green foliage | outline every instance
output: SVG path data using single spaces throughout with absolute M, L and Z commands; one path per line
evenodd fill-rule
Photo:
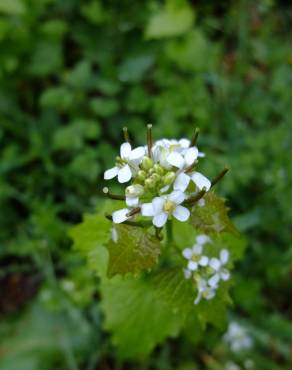
M 2 329 L 8 321 L 16 337 L 24 332 L 22 324 L 26 318 L 27 301 L 35 299 L 33 295 L 17 304 L 18 298 L 31 289 L 23 274 L 42 279 L 39 291 L 42 296 L 54 295 L 56 288 L 47 289 L 49 269 L 56 272 L 56 284 L 65 296 L 73 301 L 77 312 L 88 316 L 95 336 L 102 336 L 101 343 L 79 345 L 80 368 L 104 368 L 113 367 L 143 369 L 226 369 L 230 361 L 245 369 L 246 359 L 252 359 L 255 369 L 291 369 L 291 357 L 287 348 L 292 339 L 288 329 L 291 319 L 291 226 L 292 182 L 291 159 L 291 30 L 289 26 L 291 7 L 287 2 L 265 0 L 260 2 L 160 1 L 131 2 L 36 0 L 1 0 L 0 5 L 0 207 L 0 285 L 1 339 L 10 343 L 10 334 Z M 121 138 L 121 127 L 128 125 L 134 145 L 145 141 L 143 128 L 147 122 L 155 123 L 155 137 L 191 137 L 195 124 L 202 130 L 198 147 L 207 154 L 202 161 L 202 171 L 212 179 L 226 164 L 232 169 L 215 191 L 227 197 L 236 226 L 246 236 L 248 247 L 246 259 L 236 265 L 234 284 L 230 294 L 234 301 L 232 312 L 257 334 L 258 340 L 251 351 L 242 358 L 231 353 L 221 340 L 221 335 L 207 325 L 207 335 L 200 336 L 196 317 L 193 331 L 189 326 L 187 340 L 183 334 L 174 341 L 164 341 L 156 352 L 141 363 L 119 363 L 94 313 L 100 292 L 91 270 L 104 275 L 107 270 L 108 251 L 101 246 L 104 240 L 92 234 L 92 242 L 79 244 L 72 252 L 67 234 L 68 228 L 80 222 L 83 212 L 92 213 L 101 206 L 99 191 L 103 186 L 102 171 L 112 166 Z M 51 361 L 38 350 L 30 352 L 30 360 L 22 359 L 15 367 L 34 369 L 40 364 L 54 370 L 74 368 L 65 361 L 61 346 L 54 349 L 56 361 Z M 190 224 L 184 230 L 185 238 L 178 239 L 174 226 L 174 238 L 180 249 L 193 244 L 195 235 Z M 53 306 L 36 310 L 33 317 L 46 325 L 47 312 L 61 300 L 58 295 Z M 234 260 L 242 242 L 234 238 L 219 243 L 228 245 Z M 5 351 L 0 351 L 0 360 L 5 368 L 13 368 L 11 362 L 7 365 Z M 92 215 L 87 221 L 92 217 L 92 226 L 107 221 L 101 216 Z M 76 328 L 70 338 L 83 340 L 80 329 Z M 25 333 L 34 331 L 27 325 Z M 8 285 L 9 276 L 14 283 Z M 54 264 L 51 268 L 49 254 Z
M 198 229 L 206 233 L 217 233 L 228 232 L 238 236 L 239 234 L 228 216 L 227 212 L 228 210 L 225 205 L 225 200 L 210 192 L 204 198 L 205 204 L 202 208 L 200 205 L 196 205 L 193 210 L 191 218 L 191 222 L 195 229 Z
M 148 354 L 157 344 L 162 342 L 165 338 L 177 336 L 184 322 L 186 314 L 190 308 L 189 303 L 190 296 L 188 294 L 190 290 L 186 282 L 184 281 L 182 272 L 174 270 L 167 270 L 152 277 L 141 277 L 137 279 L 130 278 L 122 279 L 117 277 L 103 283 L 101 288 L 103 299 L 102 306 L 105 313 L 105 328 L 113 332 L 113 341 L 118 347 L 121 357 L 133 357 Z
M 114 228 L 115 237 L 106 244 L 109 254 L 108 276 L 111 277 L 117 274 L 136 273 L 140 272 L 144 270 L 149 270 L 157 264 L 160 251 L 160 241 L 148 231 L 140 227 L 136 227 L 125 225 L 116 225 Z

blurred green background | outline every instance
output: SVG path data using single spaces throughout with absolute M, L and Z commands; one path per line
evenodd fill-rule
M 292 247 L 291 243 L 292 217 L 292 133 L 291 118 L 292 94 L 291 3 L 287 1 L 265 0 L 255 1 L 169 0 L 165 1 L 103 0 L 0 0 L 0 370 L 115 370 L 130 369 L 185 370 L 292 369 Z M 223 334 L 208 328 L 206 333 L 184 333 L 177 339 L 168 341 L 147 358 L 125 363 L 117 358 L 108 333 L 104 333 L 97 279 L 89 272 L 81 258 L 71 250 L 71 242 L 67 233 L 71 225 L 80 222 L 83 212 L 93 212 L 100 205 L 103 171 L 112 165 L 122 139 L 121 128 L 127 124 L 136 145 L 145 142 L 145 124 L 154 123 L 154 137 L 191 137 L 195 125 L 201 129 L 199 147 L 208 155 L 201 163 L 202 172 L 212 178 L 227 164 L 232 169 L 216 191 L 228 198 L 233 220 L 249 242 L 246 257 L 233 274 L 235 282 L 232 292 L 234 303 L 228 318 L 240 322 L 248 331 L 253 339 L 253 347 L 246 352 L 234 353 L 222 339 Z

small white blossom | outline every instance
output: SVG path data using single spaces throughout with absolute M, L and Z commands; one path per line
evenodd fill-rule
M 211 258 L 209 265 L 215 273 L 208 281 L 209 285 L 213 287 L 213 286 L 217 286 L 220 280 L 227 281 L 230 277 L 230 272 L 224 267 L 228 262 L 229 258 L 229 254 L 228 250 L 224 249 L 220 251 L 220 258 Z
M 169 217 L 173 215 L 177 219 L 183 222 L 187 220 L 190 215 L 190 211 L 186 208 L 180 204 L 185 200 L 185 193 L 178 191 L 174 191 L 168 195 L 164 195 L 160 197 L 155 197 L 151 203 L 142 204 L 141 210 L 142 216 L 148 216 L 153 217 L 152 223 L 157 227 L 163 227 L 167 221 Z
M 207 279 L 201 278 L 198 280 L 197 286 L 198 290 L 198 294 L 194 302 L 194 304 L 198 304 L 201 300 L 203 298 L 207 300 L 210 300 L 214 298 L 216 293 L 217 286 L 212 287 L 208 285 Z
M 190 271 L 195 271 L 200 267 L 198 266 L 202 266 L 204 267 L 208 265 L 209 259 L 207 256 L 202 255 L 203 250 L 203 246 L 199 244 L 195 244 L 192 248 L 188 248 L 184 249 L 182 253 L 183 255 L 188 261 L 187 269 Z
M 179 169 L 183 169 L 188 167 L 195 163 L 195 162 L 198 157 L 199 150 L 195 147 L 191 147 L 184 151 L 184 152 L 180 153 L 176 151 L 172 151 L 167 157 L 167 162 L 171 165 L 178 168 Z
M 247 350 L 252 347 L 253 342 L 251 337 L 248 334 L 247 330 L 236 322 L 232 321 L 229 325 L 226 333 L 223 337 L 224 340 L 229 344 L 232 351 L 234 352 L 238 352 L 243 350 Z
M 120 160 L 116 165 L 116 166 L 108 170 L 104 174 L 104 180 L 108 180 L 118 176 L 118 182 L 123 183 L 128 182 L 132 177 L 134 173 L 138 170 L 138 166 L 143 158 L 145 154 L 145 147 L 138 147 L 132 150 L 130 143 L 126 142 L 121 145 L 120 152 Z
M 204 245 L 211 242 L 211 241 L 210 237 L 204 234 L 200 234 L 202 235 L 198 235 L 196 238 L 196 240 L 197 244 L 202 245 Z
M 194 182 L 198 190 L 202 190 L 204 188 L 208 191 L 210 190 L 211 186 L 211 181 L 206 177 L 202 174 L 198 172 L 193 172 L 193 173 L 189 175 L 185 173 L 181 172 L 182 173 L 179 173 L 174 183 L 174 189 L 176 190 L 185 191 L 187 188 L 191 180 Z

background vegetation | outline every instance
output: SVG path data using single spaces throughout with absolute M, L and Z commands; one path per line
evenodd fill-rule
M 292 369 L 292 283 L 291 206 L 292 202 L 291 131 L 292 72 L 291 35 L 291 8 L 286 1 L 260 0 L 217 1 L 157 0 L 142 1 L 60 0 L 0 0 L 0 315 L 0 370 L 148 369 L 181 370 Z M 226 163 L 232 170 L 218 188 L 218 192 L 228 197 L 234 220 L 249 241 L 246 259 L 237 266 L 232 293 L 234 305 L 229 317 L 245 326 L 254 340 L 253 347 L 246 353 L 233 354 L 221 338 L 223 334 L 210 329 L 204 334 L 188 333 L 159 347 L 150 357 L 126 363 L 118 359 L 108 333 L 103 330 L 98 281 L 87 269 L 81 257 L 71 249 L 68 228 L 80 221 L 83 212 L 95 210 L 100 205 L 103 170 L 111 165 L 122 137 L 121 128 L 127 124 L 136 144 L 144 142 L 145 123 L 154 123 L 156 137 L 190 137 L 195 125 L 201 128 L 200 149 L 206 152 L 207 158 L 202 164 L 204 172 L 213 178 Z

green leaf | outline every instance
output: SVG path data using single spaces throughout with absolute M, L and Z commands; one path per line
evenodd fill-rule
M 25 10 L 24 2 L 20 0 L 1 0 L 0 3 L 0 13 L 2 13 L 10 15 L 20 15 L 24 13 L 26 9 Z
M 216 296 L 213 299 L 209 300 L 202 299 L 198 305 L 196 305 L 194 310 L 202 326 L 205 327 L 209 323 L 221 330 L 225 328 L 227 316 L 226 318 L 226 307 L 232 303 L 228 293 L 228 289 L 230 284 L 229 282 L 225 282 L 220 284 L 220 286 L 216 292 Z
M 182 34 L 189 30 L 192 26 L 194 21 L 194 13 L 193 9 L 189 6 L 187 2 L 183 2 L 179 4 L 173 4 L 173 2 L 169 1 L 164 8 L 159 12 L 155 14 L 151 17 L 146 29 L 145 33 L 147 38 L 158 39 L 162 38 L 167 37 L 177 36 Z
M 70 230 L 69 235 L 74 241 L 73 248 L 79 251 L 81 255 L 87 259 L 90 268 L 94 270 L 100 275 L 105 275 L 107 267 L 108 255 L 107 249 L 103 246 L 108 240 L 110 236 L 110 232 L 111 224 L 103 215 L 95 214 L 85 214 L 84 219 L 82 223 L 74 227 Z
M 113 343 L 118 346 L 118 351 L 121 357 L 128 358 L 147 354 L 158 344 L 168 337 L 174 337 L 178 335 L 180 330 L 184 323 L 187 315 L 192 307 L 191 298 L 191 289 L 188 281 L 185 280 L 181 270 L 174 269 L 161 271 L 158 275 L 142 277 L 138 279 L 116 277 L 110 280 L 104 281 L 101 288 L 103 297 L 102 306 L 105 316 L 105 328 L 112 332 Z
M 109 259 L 108 274 L 110 277 L 116 274 L 137 273 L 141 271 L 150 269 L 157 264 L 159 253 L 160 255 L 160 243 L 158 239 L 143 228 L 126 225 L 116 225 L 115 228 L 117 235 L 117 241 L 110 240 L 106 245 L 109 252 Z
M 74 99 L 72 92 L 68 89 L 62 86 L 57 86 L 59 87 L 52 87 L 45 90 L 41 97 L 40 104 L 45 108 L 54 108 L 58 110 L 63 111 L 68 109 L 72 106 Z
M 233 224 L 228 215 L 228 209 L 225 204 L 225 199 L 219 197 L 213 193 L 207 193 L 204 198 L 205 202 L 205 206 L 201 207 L 197 205 L 192 209 L 190 221 L 194 228 L 199 229 L 207 233 L 215 233 L 228 232 L 238 237 L 240 235 L 238 231 Z

